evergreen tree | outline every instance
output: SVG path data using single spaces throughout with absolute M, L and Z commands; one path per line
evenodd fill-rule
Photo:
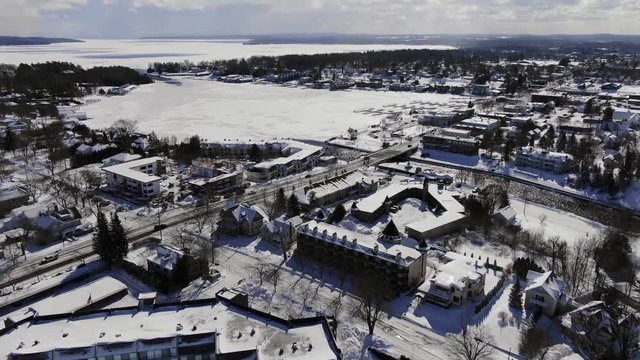
M 330 222 L 333 223 L 338 223 L 343 220 L 347 213 L 345 208 L 343 204 L 339 204 L 334 210 L 331 217 Z
M 5 136 L 4 143 L 4 150 L 7 151 L 15 151 L 16 147 L 16 139 L 15 134 L 10 130 L 12 129 L 7 129 Z
M 259 162 L 262 158 L 262 151 L 256 144 L 252 144 L 249 150 L 248 155 L 250 160 L 254 162 Z
M 520 283 L 520 280 L 517 278 L 511 290 L 509 297 L 509 306 L 510 306 L 517 309 L 522 309 L 522 299 L 523 295 L 522 290 Z
M 287 202 L 287 216 L 290 217 L 296 216 L 300 214 L 301 210 L 300 209 L 300 205 L 297 197 L 295 194 L 291 194 Z
M 612 121 L 613 119 L 614 109 L 609 106 L 605 108 L 603 112 L 602 121 L 605 123 Z
M 279 188 L 276 194 L 276 196 L 273 207 L 274 205 L 276 215 L 284 214 L 287 210 L 287 201 L 284 189 L 283 188 Z
M 567 152 L 572 155 L 575 155 L 577 148 L 577 139 L 574 133 L 568 139 L 566 147 L 566 152 Z
M 113 249 L 111 245 L 111 238 L 109 226 L 108 222 L 105 215 L 101 212 L 98 212 L 97 216 L 97 220 L 96 229 L 93 235 L 93 249 L 98 255 L 103 262 L 110 268 L 113 262 Z
M 111 218 L 110 231 L 111 238 L 111 242 L 113 249 L 113 262 L 119 262 L 126 256 L 128 252 L 128 242 L 126 233 L 116 212 Z
M 505 143 L 505 145 L 503 149 L 503 157 L 504 161 L 510 161 L 511 157 L 511 154 L 515 146 L 515 144 L 514 140 L 510 139 L 508 139 Z
M 567 137 L 565 133 L 563 132 L 561 132 L 561 133 L 556 144 L 556 150 L 559 152 L 565 152 L 566 148 L 567 141 Z

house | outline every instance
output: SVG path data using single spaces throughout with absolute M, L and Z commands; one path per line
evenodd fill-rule
M 82 216 L 76 208 L 72 207 L 65 209 L 59 209 L 56 205 L 53 210 L 46 213 L 41 213 L 35 221 L 34 223 L 37 228 L 38 235 L 36 237 L 39 243 L 45 243 L 63 238 L 69 233 L 73 232 L 81 223 Z
M 218 223 L 218 229 L 223 233 L 236 236 L 240 235 L 253 236 L 260 233 L 264 224 L 266 217 L 257 207 L 251 206 L 244 204 L 237 204 L 226 208 L 221 211 L 220 219 Z
M 437 184 L 430 183 L 428 186 L 429 191 L 427 195 L 426 202 L 429 211 L 424 213 L 423 217 L 406 225 L 405 230 L 408 236 L 416 240 L 431 239 L 439 237 L 449 233 L 464 229 L 467 223 L 467 217 L 464 206 L 454 197 L 454 193 L 446 190 L 438 190 Z
M 311 221 L 299 227 L 297 235 L 297 249 L 304 255 L 318 260 L 325 261 L 351 272 L 359 272 L 366 276 L 384 278 L 396 291 L 406 291 L 422 283 L 426 275 L 426 254 L 403 242 L 399 243 L 394 243 L 379 241 L 377 236 L 361 234 L 338 226 L 316 221 Z
M 160 157 L 149 157 L 101 168 L 106 174 L 107 183 L 110 189 L 116 191 L 120 192 L 131 197 L 136 197 L 146 199 L 156 196 L 160 194 L 160 181 L 163 179 L 159 176 L 165 173 L 165 160 Z
M 553 152 L 543 149 L 528 146 L 526 147 L 521 147 L 516 150 L 516 156 L 515 161 L 518 166 L 530 167 L 540 169 L 546 171 L 552 171 L 557 174 L 565 173 L 569 171 L 573 164 L 573 157 L 567 153 Z
M 157 302 L 153 294 L 145 294 L 139 298 L 137 306 L 125 306 L 57 314 L 53 316 L 40 316 L 35 311 L 17 322 L 12 322 L 1 328 L 0 358 L 17 359 L 127 359 L 255 359 L 338 360 L 343 358 L 332 333 L 333 318 L 323 316 L 295 319 L 285 319 L 249 307 L 248 295 L 239 291 L 223 289 L 217 293 L 215 298 L 191 300 L 180 300 L 165 304 Z
M 610 312 L 609 312 L 605 303 L 601 301 L 592 301 L 570 312 L 562 317 L 561 324 L 562 332 L 576 344 L 580 347 L 584 348 L 586 347 L 591 348 L 596 347 L 616 353 L 620 352 L 620 343 L 624 334 L 625 328 L 636 328 L 638 325 L 638 321 L 634 315 L 622 316 L 618 319 Z
M 180 277 L 186 281 L 191 281 L 207 273 L 208 271 L 208 264 L 206 260 L 202 258 L 193 256 L 187 249 L 181 250 L 175 247 L 168 245 L 160 245 L 155 249 L 155 253 L 147 258 L 147 270 L 162 281 L 176 282 Z
M 3 187 L 0 191 L 0 215 L 3 215 L 18 207 L 28 204 L 29 200 L 29 195 L 23 191 L 18 187 L 10 187 L 12 188 Z
M 124 163 L 140 159 L 142 155 L 134 154 L 130 154 L 125 152 L 121 152 L 123 153 L 120 153 L 103 160 L 102 163 L 104 167 L 107 167 Z
M 471 85 L 470 94 L 476 96 L 489 96 L 491 93 L 491 87 L 489 84 L 483 83 L 485 84 L 475 84 Z
M 424 300 L 445 307 L 462 304 L 466 299 L 474 299 L 484 293 L 484 288 L 486 276 L 486 269 L 483 262 L 479 259 L 475 259 L 453 252 L 447 252 L 443 258 L 444 264 L 439 267 L 434 277 L 430 279 L 418 288 L 419 293 L 421 293 Z
M 551 271 L 543 273 L 529 270 L 526 277 L 527 285 L 524 290 L 525 298 L 525 308 L 534 309 L 539 309 L 548 316 L 553 316 L 567 305 L 571 299 L 564 293 L 565 285 L 563 281 L 555 276 Z
M 287 247 L 295 241 L 298 227 L 302 225 L 304 221 L 299 215 L 288 219 L 281 217 L 269 222 L 262 228 L 261 235 L 262 239 L 270 242 L 279 246 L 285 246 Z
M 621 152 L 622 151 L 618 151 L 614 153 L 611 153 L 603 157 L 603 163 L 606 169 L 607 168 L 613 169 L 618 168 L 623 164 L 624 158 Z

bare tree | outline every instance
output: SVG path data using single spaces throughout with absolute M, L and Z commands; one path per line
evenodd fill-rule
M 102 173 L 93 170 L 83 169 L 79 173 L 81 181 L 77 184 L 81 194 L 81 201 L 83 208 L 85 205 L 85 201 L 99 188 L 102 183 Z
M 48 183 L 49 191 L 50 194 L 53 198 L 57 204 L 63 208 L 68 208 L 70 202 L 73 198 L 73 193 L 65 181 L 61 180 L 53 180 Z
M 307 307 L 309 301 L 312 298 L 314 290 L 310 283 L 308 282 L 304 282 L 304 284 L 299 288 L 300 290 L 299 296 L 302 301 L 302 304 L 301 315 Z
M 491 336 L 486 328 L 482 326 L 476 327 L 472 327 L 465 324 L 460 333 L 449 335 L 448 351 L 456 358 L 464 360 L 474 360 L 491 359 L 493 348 L 491 345 L 494 341 L 493 337 Z
M 28 171 L 26 171 L 25 176 L 22 182 L 22 188 L 31 198 L 33 202 L 37 202 L 38 198 L 43 192 L 43 182 L 41 178 L 35 175 Z
M 280 267 L 272 265 L 270 265 L 267 271 L 267 273 L 265 277 L 267 281 L 273 285 L 273 293 L 275 294 L 277 290 L 278 283 L 280 279 Z
M 560 265 L 566 263 L 567 251 L 567 243 L 563 241 L 557 236 L 553 236 L 542 242 L 540 250 L 542 254 L 546 257 L 547 261 L 548 269 L 558 274 L 560 273 Z
M 587 292 L 591 284 L 590 278 L 593 273 L 592 267 L 594 267 L 593 258 L 593 254 L 595 245 L 593 240 L 585 239 L 579 239 L 568 249 L 566 265 L 562 273 L 563 279 L 569 292 L 572 297 L 577 297 Z
M 258 277 L 259 281 L 259 286 L 262 286 L 264 282 L 265 281 L 270 269 L 270 264 L 263 262 L 259 262 L 251 267 L 252 273 Z
M 358 301 L 352 310 L 352 314 L 366 322 L 370 336 L 372 335 L 378 320 L 382 317 L 386 303 L 385 298 L 391 293 L 389 283 L 381 279 L 377 279 L 373 277 L 360 277 L 356 283 L 356 292 L 358 297 Z
M 329 314 L 335 318 L 336 319 L 338 318 L 341 313 L 342 308 L 343 306 L 342 297 L 340 294 L 336 294 L 336 295 L 331 301 L 329 304 Z

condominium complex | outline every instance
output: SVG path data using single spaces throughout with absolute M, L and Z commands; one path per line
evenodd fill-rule
M 558 174 L 564 173 L 569 171 L 573 163 L 573 158 L 570 154 L 555 152 L 551 152 L 547 150 L 532 147 L 530 146 L 516 149 L 516 156 L 515 160 L 517 165 L 520 166 L 535 168 L 547 171 L 551 171 Z
M 123 163 L 107 167 L 101 168 L 106 174 L 107 181 L 110 188 L 123 193 L 132 197 L 150 198 L 159 194 L 161 177 L 165 170 L 165 162 L 163 158 L 159 157 L 151 157 Z
M 363 273 L 368 277 L 386 279 L 397 291 L 406 291 L 423 282 L 426 274 L 426 254 L 413 247 L 401 244 L 384 242 L 373 236 L 359 233 L 337 226 L 315 221 L 311 221 L 298 229 L 298 248 L 303 254 L 321 261 L 327 261 L 352 271 Z

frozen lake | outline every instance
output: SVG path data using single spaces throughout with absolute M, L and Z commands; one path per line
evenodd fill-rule
M 146 69 L 150 62 L 180 62 L 187 59 L 195 63 L 202 61 L 248 57 L 256 55 L 273 56 L 289 54 L 309 54 L 377 50 L 410 49 L 452 49 L 448 46 L 434 46 L 426 45 L 420 46 L 400 45 L 343 45 L 297 44 L 243 45 L 241 41 L 203 40 L 157 40 L 149 39 L 139 40 L 132 39 L 128 40 L 86 40 L 80 43 L 63 43 L 47 45 L 30 46 L 0 46 L 0 63 L 14 64 L 53 61 L 63 61 L 75 63 L 85 67 L 101 65 L 121 65 L 135 68 Z
M 378 108 L 388 104 L 406 104 L 414 100 L 436 102 L 448 102 L 453 96 L 436 94 L 362 91 L 334 91 L 252 84 L 230 84 L 213 81 L 184 79 L 182 86 L 158 82 L 140 87 L 125 96 L 99 97 L 100 101 L 84 106 L 80 111 L 86 111 L 89 118 L 85 123 L 92 128 L 105 128 L 118 119 L 129 119 L 138 121 L 140 130 L 146 132 L 154 131 L 163 136 L 175 135 L 179 140 L 196 134 L 209 141 L 229 139 L 259 139 L 288 138 L 322 140 L 344 133 L 349 127 L 362 128 L 380 121 L 382 115 L 374 116 L 353 111 L 369 108 Z

